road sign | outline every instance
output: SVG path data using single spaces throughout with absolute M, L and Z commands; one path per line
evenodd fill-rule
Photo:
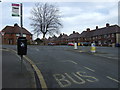
M 19 16 L 19 8 L 20 4 L 12 4 L 12 16 Z

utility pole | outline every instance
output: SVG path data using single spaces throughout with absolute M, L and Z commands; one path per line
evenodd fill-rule
M 20 32 L 21 35 L 19 36 L 23 37 L 23 30 L 22 32 L 23 24 L 23 14 L 22 16 L 23 12 L 22 7 L 22 2 L 20 5 L 20 18 L 21 30 L 20 29 L 21 33 Z

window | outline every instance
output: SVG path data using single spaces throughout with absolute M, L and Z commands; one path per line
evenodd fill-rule
M 98 44 L 101 45 L 101 41 L 98 41 Z
M 104 44 L 107 44 L 107 41 L 104 41 Z
M 116 35 L 112 34 L 111 36 L 114 37 Z
M 104 38 L 107 38 L 107 35 L 104 35 Z
M 97 40 L 97 35 L 96 38 Z
M 17 37 L 21 36 L 19 35 L 21 34 L 16 34 Z
M 99 39 L 101 39 L 101 36 L 98 36 Z
M 26 34 L 23 34 L 23 37 L 26 37 Z
M 110 38 L 110 34 L 109 34 L 107 38 Z

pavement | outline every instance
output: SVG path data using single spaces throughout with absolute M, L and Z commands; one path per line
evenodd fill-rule
M 21 66 L 21 61 L 19 56 L 13 52 L 10 51 L 6 49 L 2 49 L 2 86 L 3 90 L 5 88 L 34 88 L 36 87 L 35 84 L 34 76 L 32 70 L 28 64 L 24 61 L 23 60 L 22 69 Z

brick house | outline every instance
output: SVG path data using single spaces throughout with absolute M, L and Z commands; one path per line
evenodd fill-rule
M 46 41 L 48 42 L 46 43 L 57 43 L 57 41 L 58 41 L 56 36 L 54 35 L 53 37 L 49 37 Z
M 68 36 L 68 42 L 74 42 L 72 43 L 77 42 L 78 42 L 78 40 L 80 36 L 81 35 L 77 32 L 73 31 L 73 33 Z
M 66 44 L 70 42 L 75 42 L 80 43 L 85 45 L 89 45 L 93 42 L 97 44 L 95 45 L 102 46 L 112 46 L 113 44 L 120 45 L 120 27 L 117 25 L 110 25 L 108 22 L 105 27 L 99 28 L 97 25 L 95 29 L 91 30 L 89 29 L 91 28 L 88 28 L 80 34 L 77 32 L 73 31 L 73 33 L 68 36 L 66 35 L 68 34 L 60 34 L 60 36 L 58 37 L 51 38 L 51 42 L 58 43 L 59 43 L 60 46 L 62 43 L 66 43 Z M 61 38 L 65 37 L 64 38 L 64 39 Z
M 59 41 L 58 44 L 61 45 L 67 45 L 68 41 L 67 42 L 68 36 L 69 35 L 62 33 L 64 34 L 60 34 L 59 38 L 58 36 Z
M 112 25 L 110 26 L 107 22 L 106 27 L 100 28 L 99 29 L 97 25 L 96 28 L 97 29 L 91 30 L 89 28 L 85 31 L 84 31 L 81 33 L 79 42 L 93 43 L 92 42 L 96 43 L 96 45 L 103 46 L 111 46 L 113 44 L 120 44 L 120 27 L 117 25 Z
M 55 43 L 57 45 L 65 45 L 69 42 L 67 42 L 68 35 L 63 33 L 64 34 L 59 34 L 61 35 L 57 37 L 54 35 L 53 37 L 49 37 L 47 40 L 48 43 Z
M 2 35 L 2 43 L 5 44 L 9 44 L 13 45 L 17 44 L 17 40 L 19 36 L 20 38 L 20 30 L 21 28 L 17 25 L 19 24 L 14 24 L 14 26 L 6 26 L 1 32 L 3 33 L 4 31 L 4 35 Z M 31 44 L 32 42 L 32 35 L 29 31 L 24 28 L 22 28 L 23 36 L 24 38 L 25 36 L 28 42 L 28 44 Z

